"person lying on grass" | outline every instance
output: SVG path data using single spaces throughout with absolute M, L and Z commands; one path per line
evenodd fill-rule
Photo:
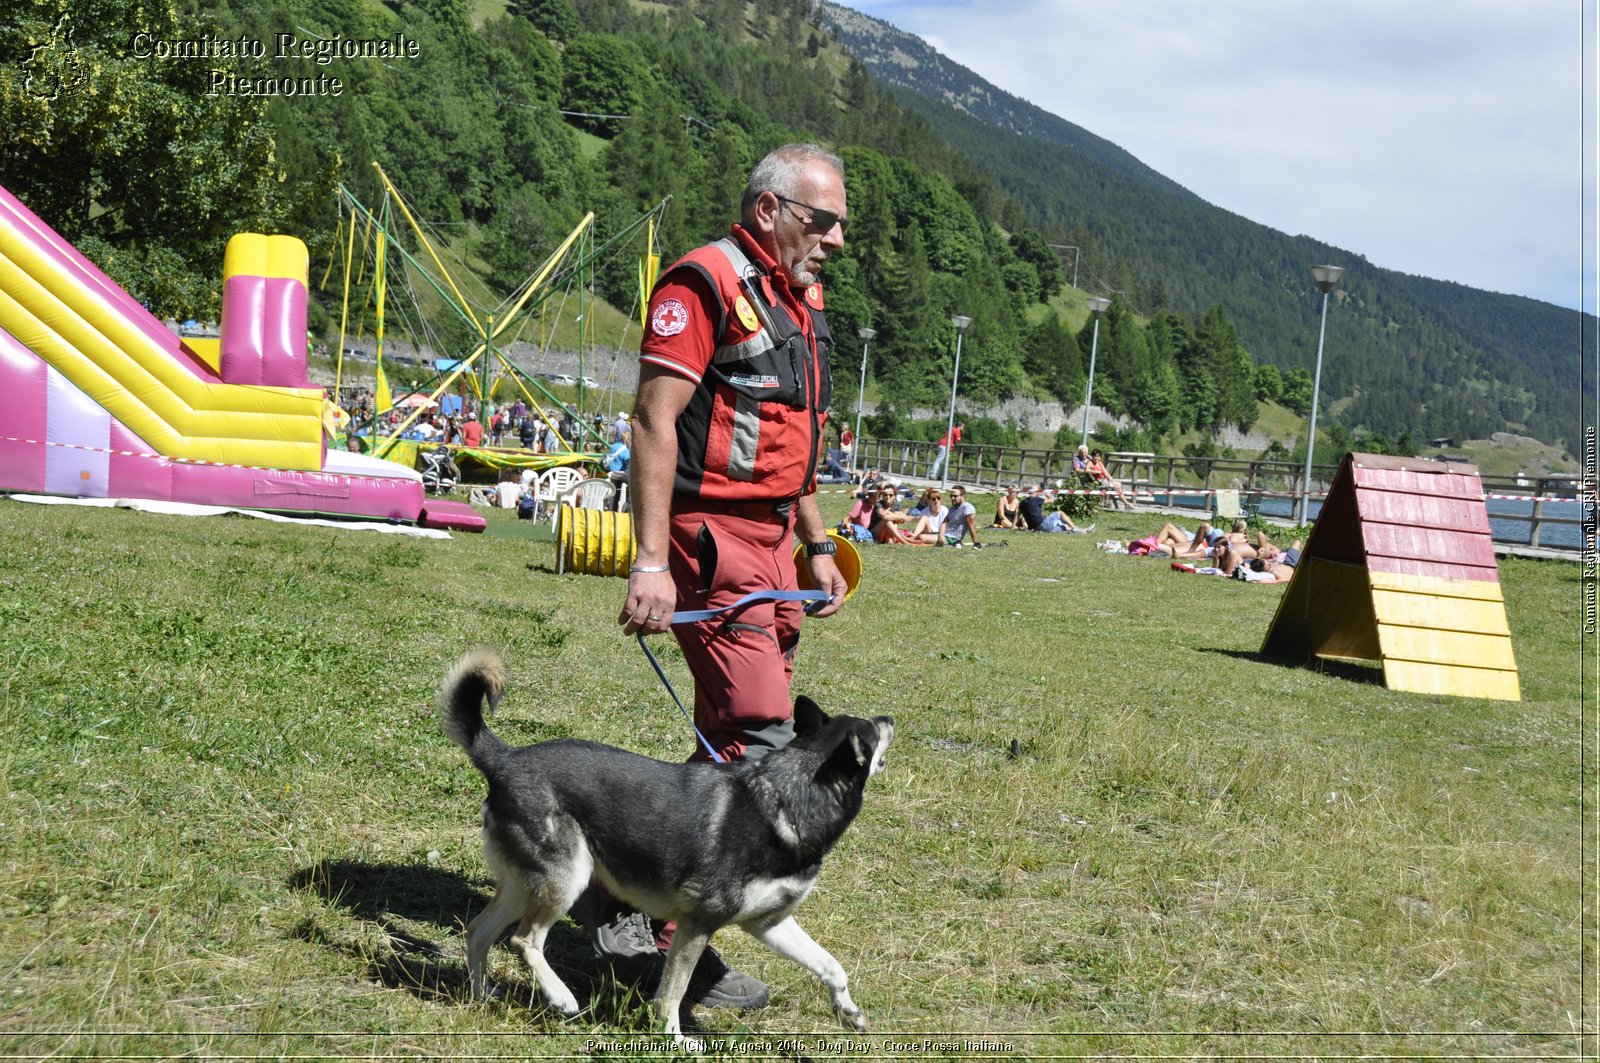
M 1271 542 L 1263 531 L 1258 531 L 1253 545 L 1242 535 L 1240 541 L 1232 541 L 1232 537 L 1216 552 L 1215 563 L 1227 576 L 1231 576 L 1235 568 L 1242 564 L 1252 564 L 1258 560 L 1270 565 L 1276 565 L 1289 571 L 1280 575 L 1279 579 L 1287 579 L 1298 562 L 1302 544 L 1300 539 L 1294 540 L 1288 548 L 1281 548 Z M 1263 568 L 1256 568 L 1256 571 L 1270 571 Z
M 1226 539 L 1225 534 L 1215 528 L 1208 522 L 1201 522 L 1193 536 L 1173 523 L 1167 521 L 1154 536 L 1132 541 L 1127 544 L 1128 554 L 1148 554 L 1152 556 L 1169 556 L 1179 559 L 1201 559 L 1211 557 L 1215 546 Z

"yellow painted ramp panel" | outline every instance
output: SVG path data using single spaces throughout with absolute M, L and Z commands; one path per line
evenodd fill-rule
M 1474 697 L 1511 701 L 1521 701 L 1518 674 L 1514 671 L 1502 671 L 1433 663 L 1422 663 L 1386 659 L 1383 663 L 1386 687 L 1393 689 L 1425 694 Z
M 1378 628 L 1380 649 L 1384 660 L 1394 659 L 1441 664 L 1456 664 L 1476 668 L 1516 670 L 1509 639 L 1503 636 L 1421 627 L 1406 627 L 1381 623 Z
M 1486 580 L 1467 580 L 1428 576 L 1379 572 L 1371 572 L 1371 584 L 1374 589 L 1399 591 L 1428 594 L 1451 598 L 1503 602 L 1503 595 L 1498 582 Z
M 1406 626 L 1481 633 L 1508 638 L 1510 634 L 1503 603 L 1469 598 L 1450 598 L 1427 594 L 1387 591 L 1373 588 L 1373 606 L 1378 622 Z

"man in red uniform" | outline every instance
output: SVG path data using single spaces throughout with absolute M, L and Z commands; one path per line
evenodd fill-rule
M 727 237 L 689 253 L 663 275 L 652 295 L 633 419 L 632 506 L 638 548 L 619 622 L 627 634 L 674 631 L 695 680 L 695 725 L 723 759 L 753 758 L 784 745 L 793 735 L 790 678 L 802 613 L 799 603 L 759 602 L 710 621 L 672 626 L 673 611 L 725 607 L 752 591 L 796 588 L 793 537 L 805 544 L 812 583 L 831 597 L 810 615 L 824 617 L 839 610 L 846 588 L 814 496 L 817 460 L 831 392 L 828 331 L 818 273 L 829 256 L 843 248 L 846 201 L 841 160 L 813 145 L 791 144 L 773 151 L 754 169 L 741 202 L 741 221 Z M 760 1007 L 768 995 L 759 981 L 728 968 L 708 948 L 695 977 L 699 1004 Z M 596 933 L 596 948 L 616 966 L 644 973 L 658 959 L 645 953 L 636 916 L 631 928 L 614 923 Z

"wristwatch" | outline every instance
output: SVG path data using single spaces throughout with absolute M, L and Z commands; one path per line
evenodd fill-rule
M 820 542 L 805 544 L 806 556 L 809 558 L 821 555 L 834 555 L 837 551 L 837 542 L 830 537 Z

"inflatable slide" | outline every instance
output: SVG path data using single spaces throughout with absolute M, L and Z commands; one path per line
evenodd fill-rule
M 423 505 L 421 475 L 393 462 L 327 448 L 323 428 L 324 391 L 308 381 L 306 333 L 307 251 L 293 237 L 240 234 L 231 238 L 224 258 L 220 340 L 183 341 L 7 191 L 0 186 L 0 491 L 100 498 L 139 498 L 307 514 L 417 520 Z

